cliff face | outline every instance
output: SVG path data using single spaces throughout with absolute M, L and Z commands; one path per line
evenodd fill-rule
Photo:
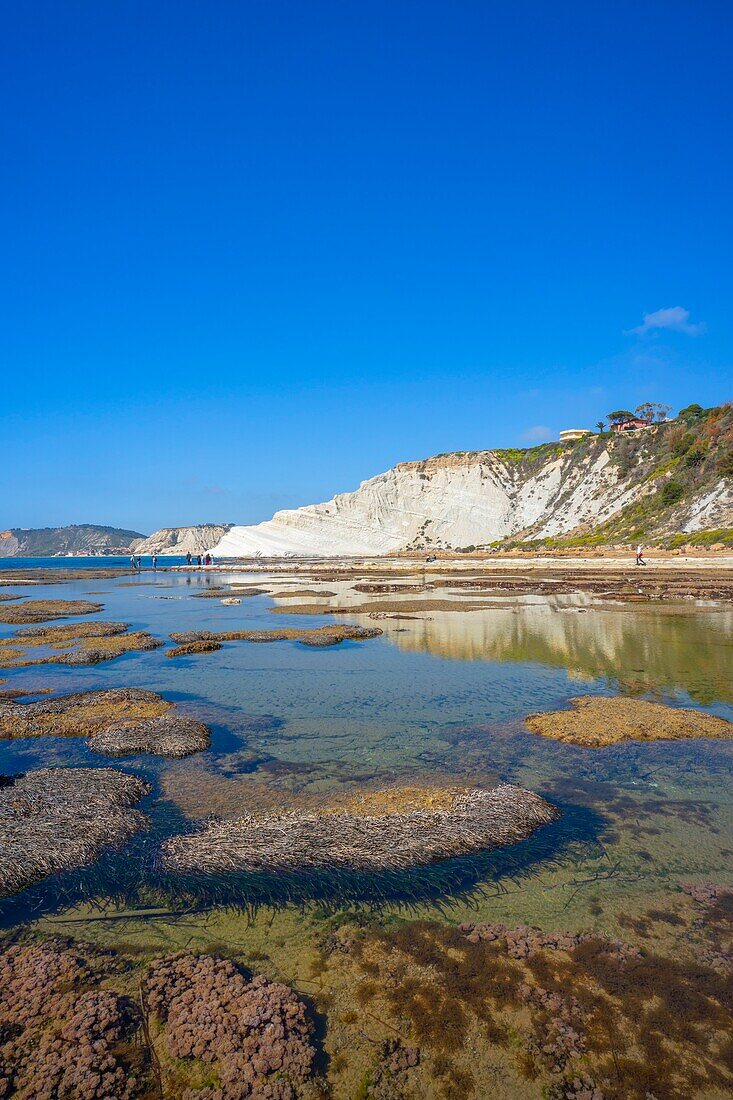
M 733 412 L 728 405 L 620 437 L 606 433 L 565 444 L 550 444 L 522 451 L 461 452 L 402 464 L 361 484 L 357 491 L 338 495 L 326 503 L 276 513 L 273 519 L 255 526 L 234 526 L 214 548 L 215 555 L 236 557 L 298 555 L 334 556 L 389 553 L 398 550 L 463 549 L 505 540 L 534 540 L 572 535 L 608 542 L 733 526 L 733 479 L 729 470 L 733 438 Z
M 74 525 L 66 527 L 35 529 L 10 529 L 0 532 L 0 557 L 37 557 L 62 556 L 67 554 L 92 555 L 119 553 L 129 553 L 145 536 L 138 532 L 111 527 L 94 525 Z
M 157 554 L 163 556 L 207 553 L 230 531 L 230 525 L 216 525 L 212 524 L 173 528 L 165 528 L 156 532 L 144 540 L 136 549 L 136 553 L 143 555 Z

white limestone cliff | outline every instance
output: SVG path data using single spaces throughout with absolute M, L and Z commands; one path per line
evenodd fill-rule
M 657 480 L 644 480 L 635 469 L 622 478 L 609 453 L 615 444 L 593 438 L 582 445 L 539 449 L 517 458 L 515 453 L 484 451 L 452 454 L 399 465 L 362 483 L 356 491 L 338 495 L 325 503 L 277 512 L 272 519 L 252 526 L 233 526 L 214 547 L 216 557 L 379 555 L 404 549 L 427 550 L 481 546 L 508 537 L 541 538 L 594 528 L 660 486 Z M 700 530 L 713 510 L 720 525 L 732 523 L 733 501 L 729 488 L 721 483 L 681 506 L 677 530 Z M 649 432 L 650 447 L 655 433 Z

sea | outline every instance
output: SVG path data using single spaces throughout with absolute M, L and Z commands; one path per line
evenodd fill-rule
M 124 621 L 168 644 L 87 668 L 53 664 L 0 670 L 7 688 L 56 694 L 119 686 L 153 689 L 212 728 L 212 748 L 188 759 L 126 758 L 118 766 L 146 777 L 154 788 L 143 807 L 153 823 L 150 833 L 133 843 L 135 879 L 120 871 L 129 854 L 119 853 L 107 864 L 50 880 L 0 904 L 7 923 L 74 905 L 82 897 L 113 897 L 112 879 L 124 877 L 128 892 L 162 889 L 154 855 L 162 835 L 192 828 L 212 815 L 231 817 L 256 809 L 288 809 L 388 785 L 483 785 L 505 780 L 538 792 L 563 809 L 562 821 L 511 852 L 453 861 L 401 877 L 358 876 L 328 881 L 305 874 L 295 882 L 264 876 L 233 889 L 219 883 L 211 896 L 243 906 L 315 899 L 337 905 L 340 898 L 372 904 L 466 905 L 468 897 L 495 896 L 507 874 L 522 876 L 522 919 L 546 923 L 558 906 L 564 923 L 583 924 L 589 903 L 584 891 L 565 908 L 566 897 L 547 888 L 568 861 L 579 860 L 595 870 L 609 859 L 626 868 L 624 895 L 651 896 L 673 876 L 733 877 L 731 764 L 733 743 L 724 741 L 632 742 L 598 750 L 562 744 L 528 732 L 523 720 L 529 713 L 566 708 L 573 697 L 622 694 L 697 709 L 733 720 L 733 611 L 725 605 L 610 605 L 589 596 L 507 598 L 484 611 L 442 611 L 373 620 L 362 614 L 336 616 L 338 620 L 382 627 L 381 637 L 317 651 L 288 640 L 267 644 L 227 643 L 217 652 L 169 660 L 170 634 L 184 631 L 319 627 L 335 617 L 272 612 L 289 601 L 265 595 L 248 596 L 236 607 L 198 596 L 228 582 L 262 582 L 262 574 L 174 570 L 177 559 L 160 559 L 166 567 L 131 573 L 126 558 L 0 559 L 1 570 L 69 569 L 72 579 L 35 586 L 3 584 L 0 593 L 28 598 L 91 599 L 104 606 L 92 619 Z M 109 766 L 109 761 L 92 753 L 81 736 L 0 741 L 0 774 L 48 766 Z M 91 566 L 120 571 L 103 577 L 72 574 Z M 18 628 L 0 622 L 0 637 L 11 637 Z

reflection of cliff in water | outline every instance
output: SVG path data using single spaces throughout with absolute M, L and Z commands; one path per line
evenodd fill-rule
M 679 614 L 645 607 L 599 605 L 586 596 L 513 602 L 485 611 L 431 613 L 429 617 L 414 619 L 384 619 L 379 622 L 389 640 L 404 650 L 426 651 L 442 657 L 469 660 L 530 661 L 563 668 L 578 679 L 617 678 L 624 687 L 642 690 L 683 690 L 699 703 L 733 702 L 733 611 L 681 607 Z

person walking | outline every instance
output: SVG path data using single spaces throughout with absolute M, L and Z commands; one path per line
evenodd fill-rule
M 202 564 L 202 559 L 201 554 L 197 554 L 197 567 L 201 568 Z
M 136 563 L 135 555 L 131 553 L 130 559 L 131 565 L 134 571 L 137 568 Z
M 636 553 L 636 566 L 648 564 L 643 560 L 643 545 L 638 545 Z
M 142 560 L 140 555 L 137 558 L 137 568 L 139 572 L 141 569 L 141 564 Z
M 190 551 L 188 551 L 186 555 L 186 563 L 188 567 L 190 567 L 192 563 L 192 555 Z
M 157 566 L 158 558 L 157 554 L 154 553 L 152 557 L 152 567 L 154 571 L 157 570 Z

